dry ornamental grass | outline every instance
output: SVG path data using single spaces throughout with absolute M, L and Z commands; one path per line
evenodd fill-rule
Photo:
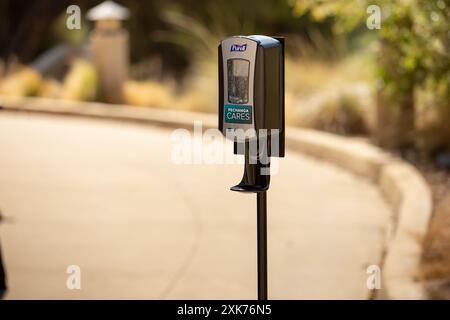
M 428 233 L 424 243 L 424 253 L 422 259 L 422 275 L 431 298 L 434 299 L 450 299 L 450 173 L 442 170 L 421 169 L 432 188 L 435 206 L 432 218 L 430 222 Z

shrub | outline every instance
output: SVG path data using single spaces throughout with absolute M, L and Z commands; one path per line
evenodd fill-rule
M 166 108 L 170 107 L 173 102 L 172 95 L 172 90 L 167 86 L 161 83 L 154 81 L 127 81 L 124 86 L 124 95 L 125 103 L 138 106 L 146 106 L 153 107 Z
M 70 100 L 93 101 L 97 95 L 98 79 L 96 71 L 93 65 L 85 60 L 78 59 L 74 61 L 68 73 L 64 79 L 62 93 L 62 98 Z
M 1 81 L 0 86 L 0 94 L 10 96 L 34 96 L 38 94 L 43 80 L 39 73 L 32 69 L 28 67 L 23 67 L 16 72 L 7 76 Z

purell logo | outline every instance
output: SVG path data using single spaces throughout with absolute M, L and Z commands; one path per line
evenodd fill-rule
M 236 51 L 238 52 L 242 52 L 246 51 L 247 45 L 248 44 L 243 44 L 241 45 L 237 44 L 233 44 L 230 51 L 232 52 Z

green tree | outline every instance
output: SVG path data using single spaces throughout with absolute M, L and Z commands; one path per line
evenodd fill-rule
M 356 1 L 334 0 L 327 1 L 299 0 L 294 2 L 293 10 L 296 15 L 310 14 L 319 20 L 331 17 L 334 22 L 333 30 L 337 34 L 349 31 L 365 23 L 368 16 L 366 9 L 371 4 L 378 5 L 382 11 L 382 17 L 381 28 L 378 32 L 379 43 L 378 50 L 378 74 L 380 79 L 377 92 L 378 123 L 377 138 L 381 145 L 402 148 L 410 148 L 416 140 L 415 123 L 415 90 L 420 89 L 434 92 L 433 105 L 442 116 L 440 128 L 448 128 L 450 124 L 450 72 L 449 45 L 450 33 L 448 20 L 450 16 L 450 0 L 403 0 L 389 1 L 385 0 L 367 1 Z

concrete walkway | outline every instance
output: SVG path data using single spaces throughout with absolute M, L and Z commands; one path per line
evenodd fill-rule
M 71 299 L 85 298 L 150 299 L 162 298 L 211 299 L 252 299 L 256 297 L 256 196 L 229 192 L 229 187 L 240 181 L 243 165 L 176 165 L 170 159 L 175 142 L 170 139 L 171 130 L 95 120 L 7 113 L 3 111 L 0 115 L 0 207 L 5 221 L 0 226 L 0 239 L 8 273 L 10 290 L 6 298 Z M 391 212 L 374 186 L 334 166 L 289 151 L 280 163 L 278 176 L 273 177 L 268 196 L 269 224 L 269 297 L 275 299 L 314 299 L 318 298 L 365 299 L 370 294 L 366 286 L 366 266 L 380 263 L 387 223 Z M 67 290 L 68 265 L 78 265 L 81 269 L 81 290 Z M 212 142 L 211 148 L 223 148 L 222 143 Z

